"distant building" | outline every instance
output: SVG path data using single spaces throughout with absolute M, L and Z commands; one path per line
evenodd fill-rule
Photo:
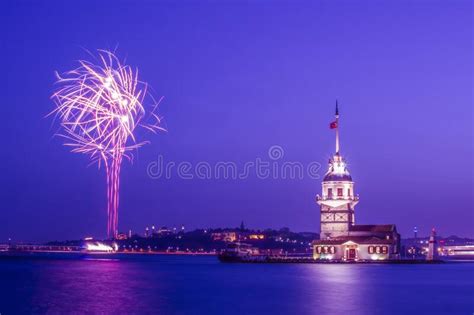
M 116 237 L 117 240 L 124 240 L 128 239 L 128 237 L 126 233 L 118 233 Z
M 170 229 L 166 227 L 161 227 L 160 229 L 159 227 L 157 234 L 160 236 L 164 236 L 173 234 L 173 231 Z
M 261 240 L 265 239 L 265 235 L 263 234 L 248 234 L 247 238 L 251 240 Z
M 447 256 L 451 258 L 463 258 L 467 259 L 472 260 L 474 259 L 474 245 L 454 245 L 452 246 L 448 246 L 438 247 L 437 253 L 442 256 Z
M 330 128 L 336 130 L 336 153 L 329 161 L 329 167 L 322 181 L 322 196 L 317 195 L 317 202 L 320 207 L 321 230 L 320 239 L 313 242 L 313 259 L 350 260 L 377 260 L 398 258 L 400 250 L 400 238 L 395 225 L 355 225 L 355 206 L 359 203 L 359 198 L 354 191 L 354 183 L 339 149 L 339 116 L 338 107 L 336 102 L 336 120 L 330 124 Z
M 229 232 L 216 232 L 211 234 L 211 237 L 213 241 L 217 241 L 232 242 L 236 241 L 238 239 L 238 235 L 236 232 L 232 231 L 227 231 Z

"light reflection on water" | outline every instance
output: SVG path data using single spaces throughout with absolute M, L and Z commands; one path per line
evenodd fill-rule
M 370 309 L 371 299 L 364 298 L 364 288 L 360 287 L 361 279 L 361 273 L 360 269 L 356 268 L 352 265 L 335 265 L 309 265 L 311 268 L 311 279 L 312 287 L 320 293 L 312 304 L 311 308 L 324 310 L 324 313 L 332 313 L 359 314 L 361 310 L 361 305 L 365 305 L 363 309 Z
M 144 257 L 134 256 L 119 261 L 107 260 L 70 261 L 66 260 L 20 260 L 0 261 L 0 314 L 31 313 L 72 313 L 137 314 L 454 314 L 460 313 L 469 314 L 474 311 L 474 264 L 418 265 L 328 265 L 256 264 L 221 264 L 213 257 L 148 256 Z
M 46 266 L 41 266 L 32 296 L 32 305 L 35 311 L 41 312 L 48 311 L 66 313 L 73 311 L 81 313 L 104 313 L 108 314 L 139 313 L 152 311 L 159 312 L 164 299 L 162 287 L 161 273 L 148 272 L 146 268 L 141 268 L 133 263 L 124 263 L 114 260 L 93 259 L 86 261 L 67 261 L 65 266 L 63 261 L 52 262 Z

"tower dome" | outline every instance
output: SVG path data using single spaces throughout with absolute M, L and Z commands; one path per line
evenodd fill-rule
M 352 178 L 347 168 L 347 166 L 344 160 L 339 154 L 340 153 L 335 153 L 337 154 L 333 156 L 333 158 L 329 160 L 329 165 L 328 170 L 324 176 L 323 181 L 323 182 L 334 181 L 347 181 L 352 182 Z

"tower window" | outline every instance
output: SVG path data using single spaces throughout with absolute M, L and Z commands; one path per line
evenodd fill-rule
M 373 254 L 374 252 L 374 246 L 369 246 L 368 248 L 368 252 L 369 254 Z
M 328 197 L 332 198 L 333 194 L 332 192 L 332 188 L 328 188 Z
M 351 190 L 349 187 L 348 191 L 348 195 L 350 198 L 351 194 Z
M 343 189 L 342 188 L 338 188 L 337 191 L 337 195 L 338 197 L 342 197 L 343 195 Z

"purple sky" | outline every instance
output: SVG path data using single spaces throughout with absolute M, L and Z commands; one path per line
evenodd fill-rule
M 131 65 L 140 68 L 141 77 L 153 87 L 155 95 L 166 96 L 160 108 L 168 132 L 157 136 L 143 134 L 153 142 L 138 152 L 135 163 L 123 166 L 119 223 L 122 230 L 142 231 L 146 225 L 200 227 L 237 226 L 242 219 L 250 228 L 287 227 L 300 231 L 319 231 L 319 212 L 314 196 L 320 192 L 320 179 L 259 179 L 254 175 L 244 180 L 208 179 L 152 179 L 147 176 L 147 166 L 161 155 L 168 161 L 197 163 L 204 160 L 212 165 L 219 161 L 233 161 L 240 166 L 259 157 L 268 161 L 267 150 L 273 145 L 280 145 L 286 153 L 280 161 L 320 162 L 325 172 L 327 159 L 334 151 L 334 132 L 327 127 L 333 116 L 335 99 L 339 99 L 341 114 L 341 151 L 348 161 L 361 200 L 356 209 L 356 223 L 396 223 L 403 236 L 411 236 L 415 224 L 424 236 L 433 225 L 443 235 L 474 236 L 473 182 L 472 9 L 470 1 L 418 1 L 369 2 L 343 1 L 308 2 L 232 1 L 143 2 L 139 5 L 132 2 L 100 1 L 100 5 L 82 1 L 13 1 L 1 4 L 2 106 L 1 190 L 0 243 L 11 237 L 15 240 L 40 240 L 77 238 L 89 235 L 104 236 L 106 229 L 104 172 L 88 164 L 88 156 L 70 153 L 53 134 L 52 120 L 43 117 L 54 107 L 49 98 L 54 88 L 54 70 L 65 71 L 76 66 L 75 60 L 88 57 L 83 49 L 112 48 Z

